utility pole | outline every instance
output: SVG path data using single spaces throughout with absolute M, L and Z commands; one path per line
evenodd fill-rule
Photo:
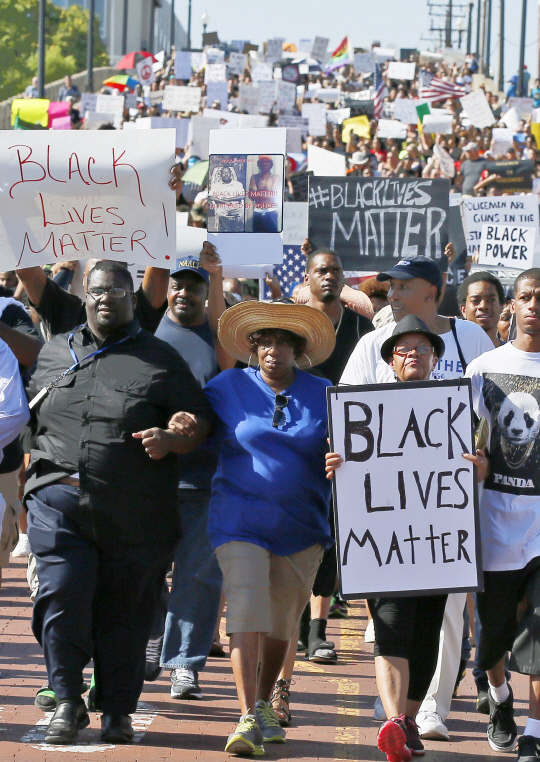
M 154 37 L 155 15 L 155 0 L 151 0 L 150 11 L 149 37 L 149 52 L 153 53 L 154 43 Z
M 127 52 L 127 32 L 128 10 L 128 0 L 123 0 L 123 14 L 122 37 L 122 55 L 125 55 Z
M 504 91 L 504 31 L 505 9 L 505 0 L 500 0 L 500 13 L 499 36 L 499 63 L 498 86 L 499 91 Z
M 452 48 L 452 29 L 453 25 L 452 12 L 452 0 L 448 0 L 448 7 L 446 25 L 446 33 L 445 44 L 447 48 Z
M 484 73 L 485 69 L 485 32 L 486 10 L 485 4 L 487 0 L 482 0 L 482 4 L 480 22 L 480 38 L 479 61 L 479 71 Z
M 519 60 L 518 83 L 518 96 L 523 98 L 526 94 L 524 84 L 524 67 L 525 47 L 526 25 L 527 0 L 522 0 L 522 15 L 521 32 L 520 47 Z
M 467 36 L 467 42 L 466 49 L 467 54 L 472 54 L 472 16 L 474 3 L 470 0 L 469 5 L 468 19 Z
M 481 0 L 477 0 L 477 17 L 476 40 L 476 46 L 475 57 L 479 60 L 480 52 L 480 45 L 481 23 Z
M 89 0 L 89 16 L 87 40 L 87 83 L 86 88 L 87 92 L 93 92 L 94 88 L 93 83 L 93 68 L 94 46 L 94 29 L 95 7 L 95 0 Z
M 486 0 L 486 50 L 485 71 L 485 75 L 489 77 L 490 75 L 491 46 L 492 13 L 492 0 Z
M 187 36 L 187 46 L 188 50 L 191 50 L 191 28 L 192 6 L 192 0 L 189 0 L 188 9 L 188 13 Z
M 39 0 L 38 31 L 38 94 L 39 98 L 45 98 L 45 16 L 46 0 Z

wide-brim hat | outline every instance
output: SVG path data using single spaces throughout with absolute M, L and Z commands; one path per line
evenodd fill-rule
M 414 315 L 408 315 L 399 322 L 395 327 L 390 337 L 381 345 L 381 357 L 387 363 L 393 354 L 393 350 L 399 337 L 412 333 L 419 333 L 424 335 L 428 338 L 434 349 L 435 355 L 439 361 L 443 357 L 445 349 L 445 344 L 443 339 L 438 335 L 430 331 L 426 324 L 419 318 Z
M 269 302 L 245 301 L 226 310 L 221 316 L 218 326 L 218 338 L 225 351 L 240 361 L 247 363 L 252 352 L 248 337 L 256 331 L 267 329 L 287 330 L 306 339 L 305 355 L 296 359 L 297 366 L 302 369 L 318 365 L 330 356 L 335 346 L 335 330 L 328 316 L 321 311 L 309 306 L 282 302 Z

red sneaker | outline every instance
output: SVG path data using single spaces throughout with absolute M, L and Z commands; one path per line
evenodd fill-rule
M 404 723 L 407 735 L 407 744 L 413 756 L 425 756 L 425 750 L 419 734 L 419 729 L 416 723 L 412 718 L 405 716 Z
M 412 758 L 412 754 L 407 745 L 407 734 L 404 722 L 404 715 L 401 715 L 385 722 L 380 729 L 377 738 L 377 745 L 380 750 L 386 753 L 388 762 L 411 762 Z

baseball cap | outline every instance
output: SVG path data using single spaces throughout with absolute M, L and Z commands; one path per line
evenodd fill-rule
M 390 270 L 386 272 L 380 272 L 377 276 L 377 281 L 384 281 L 393 278 L 406 280 L 408 279 L 421 278 L 442 289 L 443 281 L 441 272 L 434 260 L 424 256 L 418 256 L 408 259 L 402 259 Z
M 209 283 L 209 272 L 200 266 L 200 261 L 194 257 L 190 256 L 181 259 L 177 259 L 176 264 L 176 269 L 170 272 L 170 277 L 174 277 L 186 271 L 194 272 L 198 275 L 207 283 Z
M 464 146 L 462 150 L 467 151 L 479 150 L 478 145 L 477 143 L 470 141 L 472 142 L 470 142 Z

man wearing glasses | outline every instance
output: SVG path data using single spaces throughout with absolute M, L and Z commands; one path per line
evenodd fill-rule
M 89 721 L 81 695 L 82 671 L 93 657 L 96 677 L 96 707 L 102 710 L 102 740 L 109 743 L 129 743 L 133 736 L 129 715 L 135 711 L 144 680 L 146 646 L 165 575 L 179 536 L 176 496 L 178 476 L 176 454 L 194 450 L 209 433 L 213 417 L 203 393 L 183 360 L 166 344 L 141 328 L 134 314 L 136 302 L 130 272 L 117 262 L 99 262 L 88 275 L 87 322 L 72 332 L 56 336 L 42 350 L 29 388 L 36 439 L 26 483 L 30 547 L 36 558 L 40 586 L 34 609 L 32 629 L 44 652 L 50 686 L 56 695 L 57 707 L 46 733 L 46 744 L 72 744 Z M 180 434 L 168 429 L 169 419 L 179 411 L 185 412 L 185 426 Z

